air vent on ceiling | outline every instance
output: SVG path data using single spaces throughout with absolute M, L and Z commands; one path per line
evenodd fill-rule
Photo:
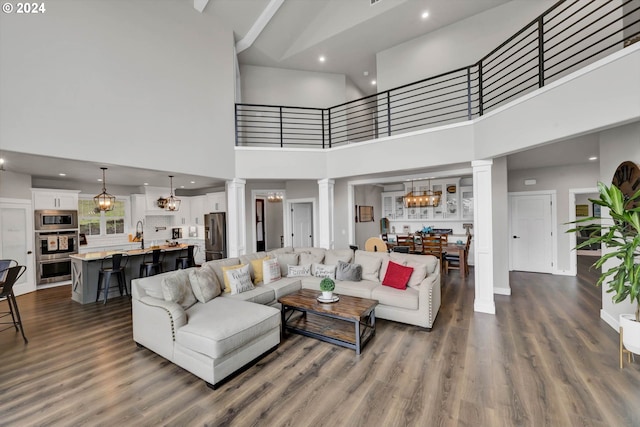
M 370 5 L 372 6 L 380 2 L 382 0 L 370 0 Z

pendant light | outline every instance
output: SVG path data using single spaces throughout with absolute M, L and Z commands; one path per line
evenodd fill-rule
M 177 198 L 173 195 L 173 187 L 172 183 L 173 175 L 169 175 L 170 181 L 170 195 L 166 200 L 165 209 L 171 211 L 178 211 L 180 206 L 181 200 Z
M 96 206 L 96 210 L 101 211 L 110 211 L 114 209 L 115 201 L 116 200 L 115 196 L 111 195 L 106 192 L 106 184 L 105 171 L 108 169 L 105 167 L 101 167 L 103 176 L 102 181 L 102 192 L 94 197 L 94 202 Z
M 404 204 L 406 208 L 415 207 L 435 207 L 439 205 L 441 196 L 439 192 L 434 192 L 430 190 L 425 191 L 415 192 L 413 188 L 413 180 L 412 182 L 412 188 L 403 198 Z M 430 179 L 428 186 L 430 189 Z
M 269 202 L 275 203 L 282 202 L 284 197 L 282 192 L 269 192 L 267 196 L 268 203 Z

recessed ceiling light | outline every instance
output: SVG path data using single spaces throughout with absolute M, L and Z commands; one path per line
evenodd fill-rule
M 326 60 L 325 56 L 321 56 L 317 59 L 321 62 L 325 62 Z
M 98 182 L 102 182 L 102 178 L 98 178 L 97 180 Z
M 147 186 L 150 185 L 146 182 L 145 181 L 143 185 Z
M 588 160 L 593 161 L 598 159 L 598 157 L 596 156 L 592 156 L 588 158 L 590 159 Z
M 372 85 L 376 85 L 377 84 L 376 80 L 372 80 L 371 83 Z
M 428 18 L 429 17 L 429 13 L 428 11 L 424 11 L 421 15 L 421 18 L 424 19 Z
M 195 184 L 197 182 L 193 181 L 190 181 L 191 184 Z
M 66 173 L 59 173 L 58 175 L 63 177 L 66 176 Z
M 184 185 L 181 185 L 180 188 L 183 189 L 185 188 Z
M 369 75 L 369 72 L 368 71 L 364 71 L 363 74 L 365 77 Z

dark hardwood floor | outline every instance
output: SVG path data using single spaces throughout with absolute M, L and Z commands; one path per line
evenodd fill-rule
M 601 291 L 593 286 L 597 273 L 581 268 L 578 278 L 515 272 L 511 274 L 512 296 L 496 296 L 496 316 L 473 312 L 473 278 L 461 279 L 456 271 L 445 277 L 442 307 L 432 331 L 379 319 L 377 333 L 358 358 L 353 351 L 301 336 L 289 336 L 277 349 L 215 391 L 208 388 L 198 378 L 149 351 L 135 347 L 131 335 L 130 301 L 126 298 L 113 299 L 107 304 L 80 305 L 71 301 L 69 286 L 49 289 L 18 297 L 29 343 L 25 345 L 15 330 L 0 332 L 0 425 L 22 426 L 41 425 L 178 426 L 197 425 L 290 426 L 640 426 L 640 362 L 618 369 L 618 334 L 599 318 Z

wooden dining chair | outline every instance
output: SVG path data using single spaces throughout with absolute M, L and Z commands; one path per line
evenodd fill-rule
M 414 250 L 414 246 L 413 237 L 409 235 L 397 235 L 397 246 L 402 246 L 409 247 L 409 251 L 413 251 Z
M 446 272 L 448 273 L 448 270 L 460 270 L 461 266 L 460 260 L 458 254 L 446 254 L 444 258 Z M 472 237 L 469 233 L 466 240 L 464 253 L 465 261 L 464 263 L 465 267 L 465 275 L 469 275 L 469 271 L 468 256 L 471 241 Z
M 444 258 L 445 253 L 443 249 L 442 239 L 438 236 L 430 235 L 428 236 L 424 236 L 422 240 L 422 254 L 427 255 L 432 255 L 437 257 L 440 261 L 441 267 L 441 271 L 444 271 Z

